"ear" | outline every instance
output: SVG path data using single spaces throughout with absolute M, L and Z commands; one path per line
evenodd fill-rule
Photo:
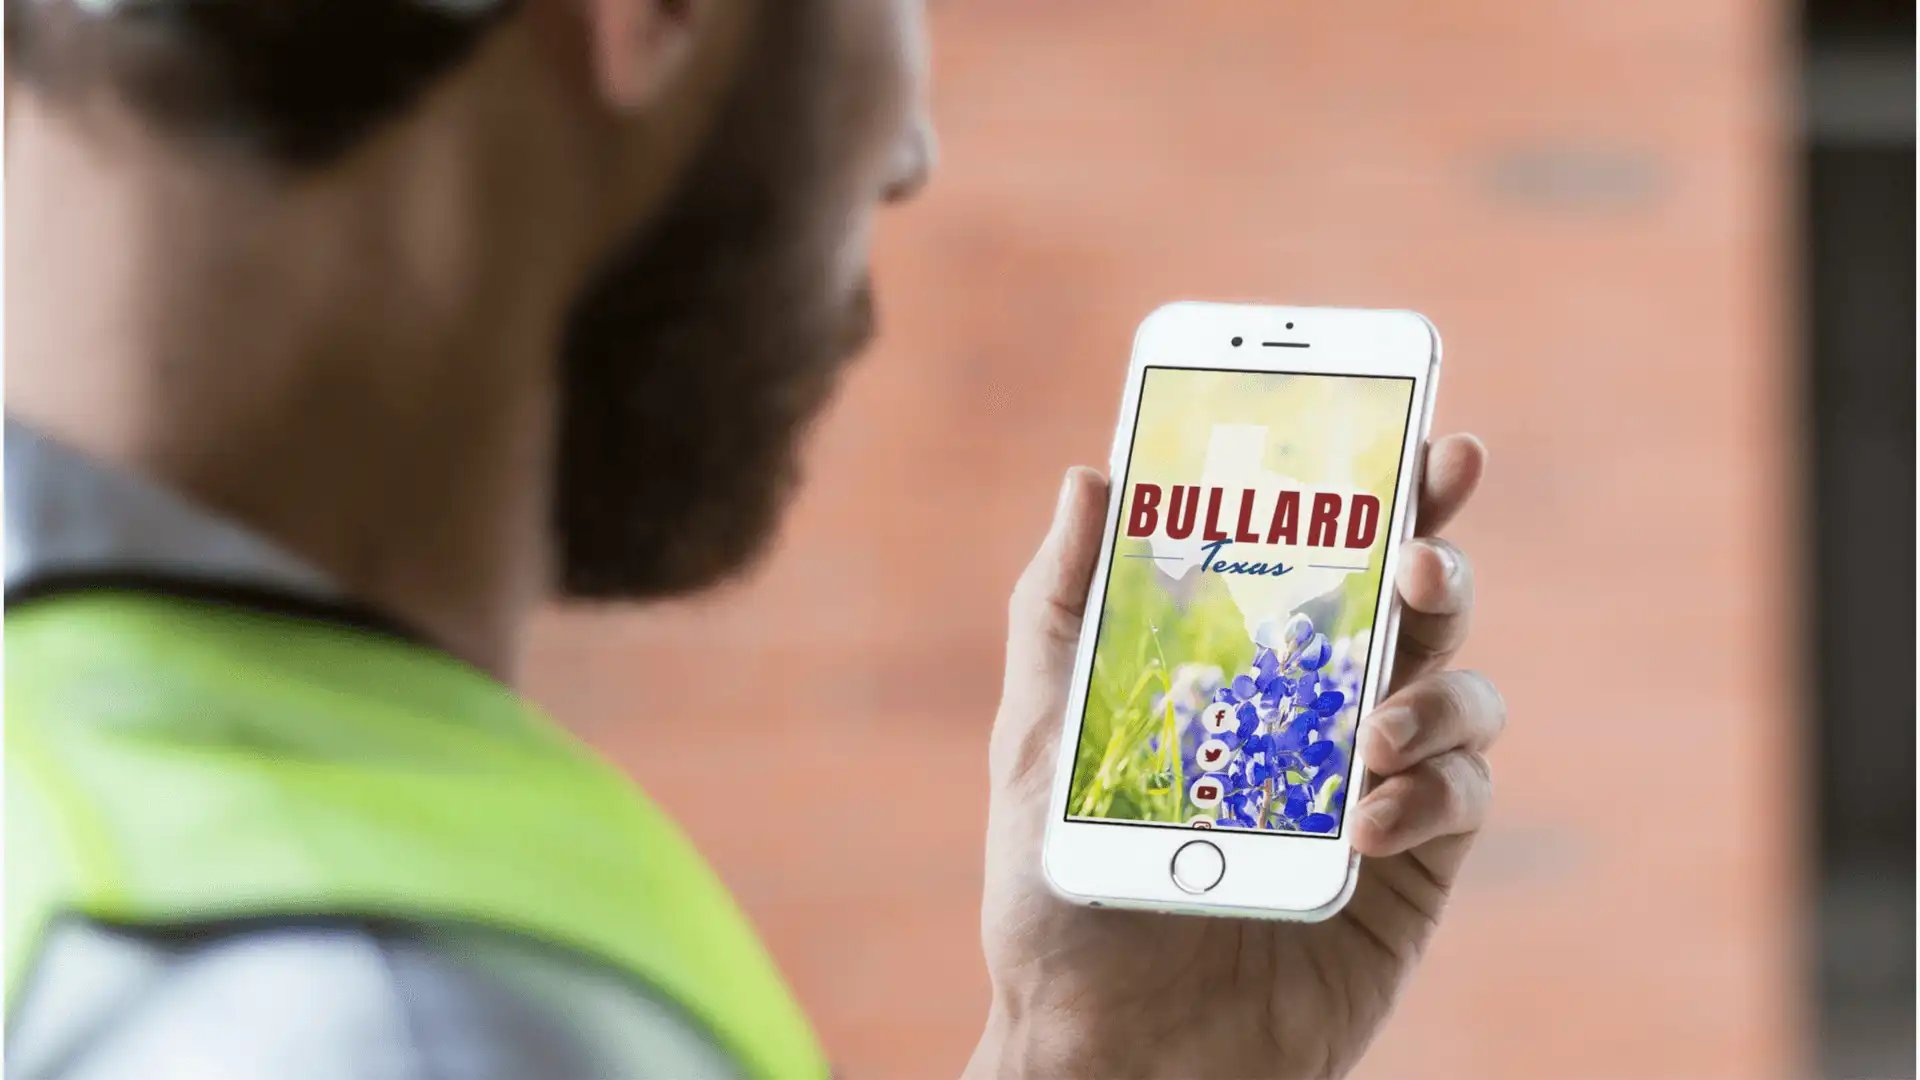
M 699 36 L 718 0 L 586 0 L 597 84 L 610 105 L 621 110 L 642 108 L 655 103 L 663 88 L 671 84 L 690 63 Z

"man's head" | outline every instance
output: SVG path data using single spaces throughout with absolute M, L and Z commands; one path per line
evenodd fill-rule
M 559 585 L 568 595 L 612 598 L 665 594 L 705 585 L 744 565 L 770 532 L 794 476 L 797 438 L 871 328 L 865 253 L 870 216 L 879 203 L 908 196 L 924 180 L 931 148 L 920 108 L 919 4 L 905 0 L 7 0 L 7 48 L 12 77 L 52 103 L 80 114 L 105 99 L 208 167 L 249 170 L 294 191 L 383 152 L 382 139 L 431 147 L 435 97 L 468 93 L 460 74 L 510 36 L 516 62 L 498 64 L 495 80 L 522 80 L 569 132 L 554 160 L 512 163 L 513 181 L 476 176 L 475 184 L 539 185 L 572 193 L 554 227 L 587 222 L 542 374 L 554 388 L 553 548 Z M 421 440 L 443 440 L 459 433 L 420 431 Z
M 881 0 L 835 4 L 832 0 L 763 0 L 737 79 L 684 174 L 685 184 L 660 216 L 621 244 L 572 313 L 565 345 L 557 507 L 564 589 L 575 595 L 620 596 L 679 590 L 712 581 L 745 562 L 771 531 L 794 474 L 796 433 L 825 403 L 840 367 L 872 333 L 872 296 L 866 273 L 867 215 L 874 201 L 908 196 L 924 178 L 930 146 L 917 124 L 901 132 L 892 117 L 885 124 L 895 142 L 863 145 L 871 129 L 848 104 L 876 93 L 864 80 L 883 79 L 882 95 L 896 95 L 903 25 L 875 26 L 876 15 L 912 19 L 905 6 Z M 859 8 L 858 29 L 842 20 Z

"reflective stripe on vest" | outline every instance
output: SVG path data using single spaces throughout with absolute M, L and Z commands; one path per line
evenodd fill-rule
M 326 624 L 134 593 L 93 592 L 41 599 L 8 613 L 5 640 L 6 842 L 6 988 L 12 1002 L 45 925 L 62 910 L 110 921 L 162 925 L 238 918 L 326 914 L 482 923 L 597 956 L 637 976 L 706 1024 L 752 1077 L 825 1077 L 827 1070 L 807 1022 L 747 922 L 716 877 L 668 818 L 621 775 L 501 685 L 435 651 Z

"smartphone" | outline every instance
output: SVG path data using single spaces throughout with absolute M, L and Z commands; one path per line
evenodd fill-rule
M 1390 677 L 1397 626 L 1395 571 L 1401 542 L 1413 534 L 1419 481 L 1442 352 L 1437 329 L 1414 312 L 1181 302 L 1151 312 L 1137 330 L 1110 464 L 1111 498 L 1072 681 L 1043 854 L 1045 876 L 1058 894 L 1077 903 L 1186 913 L 1317 921 L 1335 914 L 1352 894 L 1360 865 L 1346 827 L 1367 776 L 1356 733 Z

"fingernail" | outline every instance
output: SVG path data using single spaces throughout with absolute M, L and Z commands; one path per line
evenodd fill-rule
M 1391 750 L 1398 752 L 1406 750 L 1416 736 L 1418 728 L 1417 719 L 1411 709 L 1393 706 L 1375 713 L 1370 721 L 1371 725 Z
M 1361 812 L 1372 829 L 1380 833 L 1390 832 L 1397 823 L 1401 815 L 1401 807 L 1398 800 L 1390 796 L 1377 795 L 1361 803 Z
M 1447 544 L 1431 544 L 1431 548 L 1435 553 L 1439 560 L 1445 579 L 1451 581 L 1456 578 L 1459 570 L 1459 562 L 1456 552 Z

